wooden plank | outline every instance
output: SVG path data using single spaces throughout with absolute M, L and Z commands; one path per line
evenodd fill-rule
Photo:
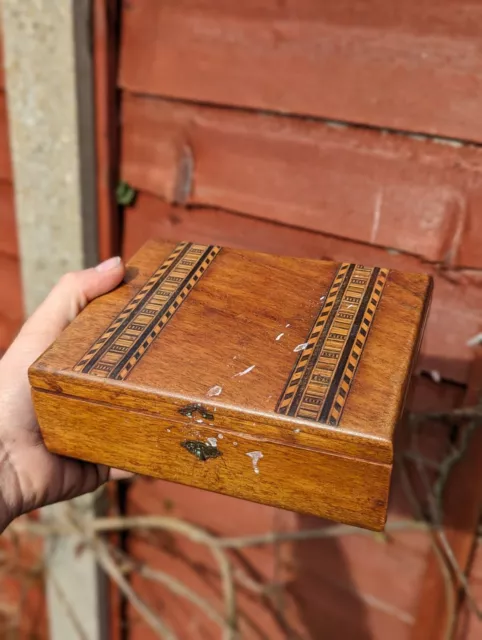
M 482 9 L 481 4 L 468 0 L 406 0 L 402 3 L 373 0 L 354 5 L 350 0 L 336 2 L 257 0 L 215 2 L 211 0 L 137 0 L 124 3 L 120 85 L 132 91 L 249 108 L 319 116 L 346 121 L 481 141 L 482 57 L 479 44 Z
M 480 480 L 480 470 L 482 466 L 482 429 L 477 427 L 470 438 L 469 444 L 461 461 L 454 467 L 446 486 L 444 497 L 444 531 L 456 562 L 463 572 L 467 571 L 476 542 L 476 535 L 482 501 L 482 484 Z M 446 595 L 446 587 L 438 561 L 432 553 L 428 564 L 419 599 L 419 608 L 413 635 L 413 640 L 442 640 L 447 637 L 448 629 L 456 629 L 456 619 L 451 621 Z M 480 403 L 482 396 L 482 352 L 479 347 L 471 369 L 466 397 L 464 402 L 465 406 L 473 406 Z M 455 577 L 454 597 L 457 607 L 458 597 L 463 594 Z M 459 445 L 464 432 L 465 426 L 459 435 Z M 446 553 L 441 546 L 441 553 Z
M 2 29 L 2 25 L 0 23 L 0 88 L 4 90 L 5 84 L 4 59 L 3 50 L 4 46 L 3 41 Z
M 454 636 L 456 640 L 476 640 L 481 637 L 482 631 L 482 621 L 468 604 L 466 598 L 461 607 L 458 618 L 457 631 L 456 635 Z M 479 536 L 474 552 L 473 558 L 470 564 L 469 576 L 469 582 L 473 598 L 478 603 L 482 603 L 482 543 Z
M 117 134 L 118 130 L 118 108 L 116 80 L 117 66 L 117 38 L 118 4 L 117 0 L 93 0 L 95 106 L 97 181 L 97 204 L 99 247 L 99 259 L 104 260 L 119 252 L 119 220 L 115 195 L 118 166 Z
M 43 544 L 42 538 L 25 535 L 2 535 L 0 542 L 0 551 L 5 567 L 0 578 L 0 637 L 5 638 L 13 637 L 32 638 L 39 640 L 49 640 L 47 617 L 45 603 L 44 573 L 38 569 L 42 566 Z M 2 330 L 0 320 L 0 336 Z
M 8 255 L 12 257 L 18 257 L 17 233 L 14 206 L 14 192 L 12 184 L 10 182 L 0 179 L 0 252 Z
M 12 181 L 12 168 L 11 164 L 9 143 L 8 124 L 8 119 L 6 99 L 5 91 L 0 90 L 0 179 Z
M 0 288 L 0 315 L 5 318 L 15 323 L 19 326 L 23 319 L 22 291 L 20 269 L 20 262 L 18 257 L 0 253 L 0 269 L 2 286 Z
M 0 349 L 3 350 L 7 348 L 19 329 L 23 321 L 23 312 L 22 291 L 20 271 L 20 264 L 17 257 L 0 252 L 0 274 L 2 286 L 0 288 Z
M 482 149 L 469 147 L 459 148 L 351 127 L 337 128 L 319 122 L 194 105 L 124 94 L 122 113 L 122 177 L 135 187 L 162 197 L 169 201 L 221 208 L 308 229 L 416 254 L 431 261 L 462 266 L 458 254 L 468 235 L 473 243 L 482 240 L 482 235 L 474 235 L 474 221 L 482 204 L 480 181 L 482 165 Z M 480 250 L 470 267 L 482 266 L 482 254 Z
M 467 380 L 469 364 L 473 354 L 472 349 L 467 346 L 467 341 L 477 333 L 482 322 L 482 275 L 474 272 L 454 271 L 441 271 L 414 257 L 360 243 L 346 241 L 319 233 L 315 233 L 294 227 L 290 227 L 259 219 L 205 207 L 189 209 L 171 206 L 160 199 L 145 193 L 139 193 L 135 207 L 126 209 L 124 216 L 124 256 L 129 257 L 149 238 L 176 240 L 184 239 L 295 256 L 349 261 L 411 271 L 425 271 L 435 277 L 434 296 L 422 351 L 424 368 L 438 371 L 445 379 L 463 382 Z

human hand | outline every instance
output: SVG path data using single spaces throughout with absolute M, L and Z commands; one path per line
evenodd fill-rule
M 119 258 L 111 258 L 97 267 L 67 274 L 59 282 L 42 304 L 24 325 L 13 343 L 0 361 L 0 533 L 17 516 L 49 504 L 73 498 L 96 489 L 108 480 L 128 477 L 133 474 L 110 469 L 106 466 L 70 459 L 48 452 L 44 444 L 34 412 L 27 372 L 29 367 L 52 343 L 62 331 L 91 300 L 115 288 L 121 281 L 124 275 L 124 266 Z

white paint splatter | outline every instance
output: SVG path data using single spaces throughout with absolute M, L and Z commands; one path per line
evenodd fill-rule
M 431 372 L 430 370 L 430 375 L 433 381 L 437 383 L 440 383 L 442 379 L 441 376 L 440 372 L 436 370 L 432 370 Z
M 217 442 L 216 438 L 212 437 L 208 437 L 210 438 L 207 438 L 207 444 L 208 444 L 213 447 L 217 447 Z
M 324 303 L 323 302 L 325 301 L 326 297 L 327 296 L 321 296 L 320 298 L 320 302 Z
M 168 428 L 166 429 L 167 433 L 170 433 L 171 431 L 172 430 Z
M 235 440 L 233 443 L 233 446 L 237 447 L 238 445 L 238 444 Z
M 301 429 L 300 431 L 300 428 L 297 428 L 292 431 L 297 434 L 300 433 Z
M 254 452 L 249 452 L 245 454 L 250 457 L 252 461 L 254 473 L 259 474 L 259 470 L 258 465 L 259 461 L 264 457 L 261 451 L 252 451 Z
M 203 421 L 200 417 L 199 419 L 196 419 L 195 422 L 201 424 L 203 423 Z
M 290 326 L 289 322 L 288 324 L 285 325 L 285 328 L 289 328 Z
M 383 192 L 381 189 L 376 195 L 374 208 L 373 215 L 373 222 L 371 234 L 371 243 L 375 242 L 377 237 L 380 224 L 381 216 L 381 211 L 383 199 Z
M 232 377 L 240 377 L 245 375 L 249 373 L 254 369 L 256 365 L 252 365 L 243 371 L 239 372 Z
M 210 397 L 217 396 L 221 395 L 222 391 L 222 387 L 218 385 L 215 385 L 209 389 L 206 395 Z
M 223 439 L 223 434 L 219 433 L 217 437 L 219 438 L 217 439 Z
M 356 305 L 352 304 L 349 304 L 347 307 L 347 309 L 350 309 Z
M 482 333 L 478 333 L 467 341 L 467 346 L 472 347 L 474 347 L 482 343 Z
M 308 347 L 308 343 L 303 343 L 298 345 L 292 350 L 295 352 L 297 352 L 302 351 Z
M 284 335 L 284 333 L 280 333 L 275 339 L 277 341 L 279 341 Z

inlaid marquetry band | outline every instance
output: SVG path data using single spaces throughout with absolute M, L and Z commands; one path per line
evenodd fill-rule
M 295 417 L 303 418 L 335 426 L 339 424 L 377 308 L 381 299 L 389 271 L 385 269 L 372 268 L 344 263 L 339 268 L 306 342 L 306 346 L 298 358 L 276 408 L 278 413 Z
M 180 243 L 162 265 L 160 265 L 137 294 L 127 305 L 75 366 L 74 371 L 111 379 L 124 380 L 130 373 L 179 308 L 220 251 L 220 247 L 188 243 Z

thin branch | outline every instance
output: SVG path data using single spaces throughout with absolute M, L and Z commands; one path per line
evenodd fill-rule
M 209 547 L 219 566 L 225 603 L 227 629 L 224 634 L 225 640 L 235 640 L 237 636 L 237 625 L 236 596 L 231 564 L 227 556 L 217 544 L 217 538 L 211 535 L 199 527 L 178 519 L 166 516 L 132 516 L 134 517 L 111 518 L 99 518 L 90 523 L 96 532 L 141 528 L 145 529 L 152 528 L 166 530 L 180 534 L 195 542 L 203 544 Z
M 347 535 L 358 535 L 373 536 L 374 532 L 349 525 L 335 525 L 335 526 L 288 532 L 272 532 L 258 535 L 229 538 L 215 537 L 200 529 L 183 521 L 168 517 L 160 516 L 134 516 L 122 518 L 98 518 L 92 522 L 92 527 L 96 532 L 105 531 L 116 531 L 135 528 L 146 529 L 164 529 L 180 533 L 185 533 L 191 540 L 203 543 L 211 547 L 223 549 L 238 549 L 249 546 L 271 545 L 276 543 L 339 537 Z M 390 532 L 402 530 L 425 530 L 429 528 L 426 522 L 409 520 L 400 520 L 387 523 L 385 531 Z
M 237 549 L 249 546 L 260 546 L 316 539 L 327 539 L 352 535 L 375 536 L 375 532 L 348 525 L 336 525 L 327 527 L 287 532 L 273 532 L 251 536 L 246 536 L 229 538 L 215 537 L 200 529 L 183 521 L 162 516 L 135 516 L 131 517 L 110 517 L 93 519 L 88 525 L 90 531 L 96 533 L 137 529 L 168 530 L 182 534 L 187 531 L 186 525 L 193 528 L 193 534 L 186 535 L 193 541 L 198 542 L 212 548 L 227 549 Z M 13 529 L 17 532 L 29 532 L 40 536 L 73 534 L 72 527 L 61 524 L 46 525 L 42 523 L 18 521 L 11 525 L 7 531 Z M 396 520 L 386 523 L 385 532 L 390 533 L 398 531 L 427 531 L 431 528 L 429 524 L 422 520 Z
M 146 621 L 159 638 L 167 640 L 177 640 L 177 637 L 167 624 L 156 614 L 151 609 L 138 595 L 125 578 L 110 554 L 106 543 L 100 539 L 93 540 L 93 546 L 96 557 L 100 565 L 104 570 L 117 585 L 132 606 Z
M 447 611 L 448 609 L 448 620 L 444 636 L 444 640 L 450 640 L 452 630 L 456 616 L 456 604 L 452 578 L 449 571 L 444 558 L 436 541 L 432 526 L 431 544 L 432 550 L 438 562 L 439 567 L 444 583 Z M 400 466 L 401 485 L 410 504 L 415 517 L 418 518 L 423 518 L 422 508 L 418 499 L 413 489 L 403 462 Z
M 162 571 L 150 567 L 145 564 L 140 564 L 125 554 L 123 554 L 123 571 L 134 571 L 147 580 L 151 580 L 163 585 L 173 593 L 186 599 L 197 607 L 208 617 L 214 622 L 223 628 L 225 625 L 225 620 L 211 604 L 209 601 L 199 595 L 188 587 L 182 582 Z
M 463 458 L 468 448 L 471 439 L 477 426 L 477 422 L 473 421 L 463 430 L 460 446 L 453 449 L 453 450 L 444 460 L 440 466 L 440 474 L 434 485 L 433 490 L 436 505 L 437 509 L 437 513 L 440 518 L 443 511 L 443 495 L 446 484 L 454 466 Z
M 449 411 L 432 412 L 410 413 L 408 415 L 409 422 L 414 423 L 419 423 L 425 421 L 451 421 L 459 419 L 467 419 L 482 418 L 482 406 L 478 406 L 456 408 Z
M 470 610 L 476 615 L 478 619 L 482 619 L 482 611 L 478 606 L 467 577 L 464 571 L 460 566 L 454 554 L 450 543 L 443 527 L 443 514 L 442 499 L 445 486 L 448 480 L 453 467 L 461 458 L 467 449 L 476 425 L 475 421 L 469 424 L 464 432 L 460 448 L 456 448 L 447 458 L 448 461 L 440 483 L 436 487 L 436 493 L 432 492 L 429 479 L 425 468 L 421 464 L 417 464 L 417 469 L 426 487 L 428 502 L 433 522 L 438 526 L 433 528 L 434 535 L 436 536 L 448 562 L 464 591 Z M 456 623 L 453 619 L 452 626 Z
M 258 546 L 318 539 L 327 539 L 353 535 L 358 535 L 372 537 L 376 534 L 372 531 L 348 525 L 336 525 L 327 527 L 288 532 L 271 532 L 264 534 L 231 538 L 220 538 L 216 541 L 218 546 L 222 548 L 237 549 L 248 547 Z M 425 522 L 421 522 L 402 520 L 389 522 L 385 525 L 385 533 L 391 533 L 402 530 L 425 531 L 429 528 Z

